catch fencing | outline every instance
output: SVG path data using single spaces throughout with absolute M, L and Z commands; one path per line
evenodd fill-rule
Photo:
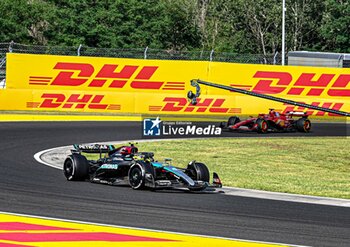
M 214 50 L 208 51 L 180 51 L 168 49 L 169 50 L 154 49 L 149 47 L 139 48 L 97 48 L 80 45 L 75 47 L 59 46 L 50 46 L 28 45 L 20 44 L 13 42 L 8 43 L 0 43 L 0 56 L 3 57 L 8 52 L 34 54 L 63 55 L 76 56 L 108 57 L 124 58 L 145 59 L 168 60 L 188 60 L 211 61 L 239 63 L 256 64 L 281 64 L 281 57 L 279 53 L 273 54 L 269 54 L 265 56 L 261 54 L 245 54 L 225 52 L 218 52 Z
M 226 62 L 252 64 L 266 64 L 281 65 L 281 57 L 279 53 L 273 54 L 269 54 L 265 56 L 261 54 L 246 54 L 223 52 L 217 52 L 213 50 L 209 51 L 185 51 L 153 49 L 148 47 L 142 48 L 99 48 L 80 45 L 75 47 L 61 46 L 52 46 L 30 45 L 21 44 L 13 42 L 7 43 L 0 43 L 0 89 L 6 87 L 6 53 L 42 54 L 53 55 L 81 56 L 102 57 L 126 58 L 139 59 L 162 60 L 189 60 Z

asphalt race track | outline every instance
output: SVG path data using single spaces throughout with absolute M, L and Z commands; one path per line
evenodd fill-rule
M 2 122 L 0 126 L 0 152 L 1 156 L 0 163 L 1 167 L 0 178 L 0 211 L 28 214 L 101 223 L 172 231 L 243 239 L 312 246 L 350 246 L 350 208 L 317 205 L 248 198 L 218 194 L 197 194 L 181 192 L 165 192 L 135 191 L 128 187 L 117 187 L 94 184 L 86 182 L 67 182 L 60 171 L 40 164 L 34 160 L 33 155 L 41 150 L 78 143 L 141 139 L 141 124 L 136 122 L 22 122 L 6 123 Z M 327 130 L 338 128 L 334 126 L 324 126 Z

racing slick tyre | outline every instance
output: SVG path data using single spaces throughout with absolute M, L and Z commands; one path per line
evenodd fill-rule
M 128 175 L 129 183 L 132 188 L 133 189 L 138 190 L 136 189 L 141 189 L 145 188 L 145 170 L 143 166 L 139 163 L 135 163 L 130 167 Z
M 79 181 L 87 179 L 89 175 L 89 164 L 85 156 L 78 154 L 73 154 L 68 156 L 64 162 L 63 169 L 64 174 L 68 181 Z
M 268 124 L 266 120 L 262 119 L 260 119 L 260 118 L 256 120 L 257 128 L 257 132 L 260 133 L 267 133 L 268 129 Z
M 210 176 L 210 175 L 209 171 L 207 167 L 204 163 L 200 163 L 196 162 L 188 165 L 187 169 L 189 172 L 189 176 L 193 179 L 199 181 L 209 182 Z
M 236 123 L 240 122 L 240 118 L 236 116 L 233 116 L 228 119 L 228 124 L 227 122 L 228 126 L 238 124 Z
M 299 132 L 304 132 L 306 133 L 310 131 L 311 127 L 311 121 L 309 119 L 303 118 L 299 118 L 301 119 L 298 119 L 296 123 L 296 127 Z

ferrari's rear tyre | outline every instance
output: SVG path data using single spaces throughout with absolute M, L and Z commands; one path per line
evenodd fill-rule
M 236 116 L 233 116 L 229 118 L 228 121 L 228 126 L 238 124 L 236 123 L 240 122 L 240 118 Z
M 303 118 L 299 118 L 301 119 L 298 119 L 296 123 L 296 127 L 298 131 L 307 133 L 308 132 L 311 130 L 311 123 L 309 119 Z
M 266 120 L 262 119 L 257 119 L 256 123 L 257 125 L 257 132 L 260 133 L 267 133 L 268 129 L 268 124 Z
M 85 156 L 78 154 L 73 154 L 68 156 L 64 162 L 63 169 L 64 174 L 68 181 L 79 181 L 87 179 L 89 174 L 89 164 Z
M 200 163 L 196 162 L 187 166 L 190 173 L 190 177 L 195 180 L 207 182 L 209 182 L 210 178 L 210 174 L 208 169 L 206 165 L 204 163 Z
M 130 169 L 128 174 L 129 182 L 130 186 L 134 189 L 143 189 L 145 186 L 145 171 L 142 165 L 138 163 L 133 164 Z

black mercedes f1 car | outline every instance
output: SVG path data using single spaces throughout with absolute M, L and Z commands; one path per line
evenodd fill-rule
M 113 185 L 124 184 L 128 184 L 134 189 L 138 189 L 149 188 L 153 190 L 160 189 L 166 189 L 185 188 L 191 191 L 213 191 L 217 188 L 221 188 L 222 184 L 218 175 L 213 172 L 213 180 L 212 184 L 209 183 L 210 175 L 209 171 L 206 165 L 202 163 L 194 161 L 189 162 L 186 168 L 181 168 L 172 166 L 169 159 L 162 162 L 155 161 L 153 152 L 138 152 L 138 148 L 132 144 L 116 148 L 112 145 L 102 145 L 98 144 L 82 145 L 74 144 L 70 155 L 68 155 L 63 164 L 63 172 L 68 181 L 77 180 L 89 180 L 89 182 Z M 100 157 L 96 160 L 89 160 L 81 153 L 99 153 Z

